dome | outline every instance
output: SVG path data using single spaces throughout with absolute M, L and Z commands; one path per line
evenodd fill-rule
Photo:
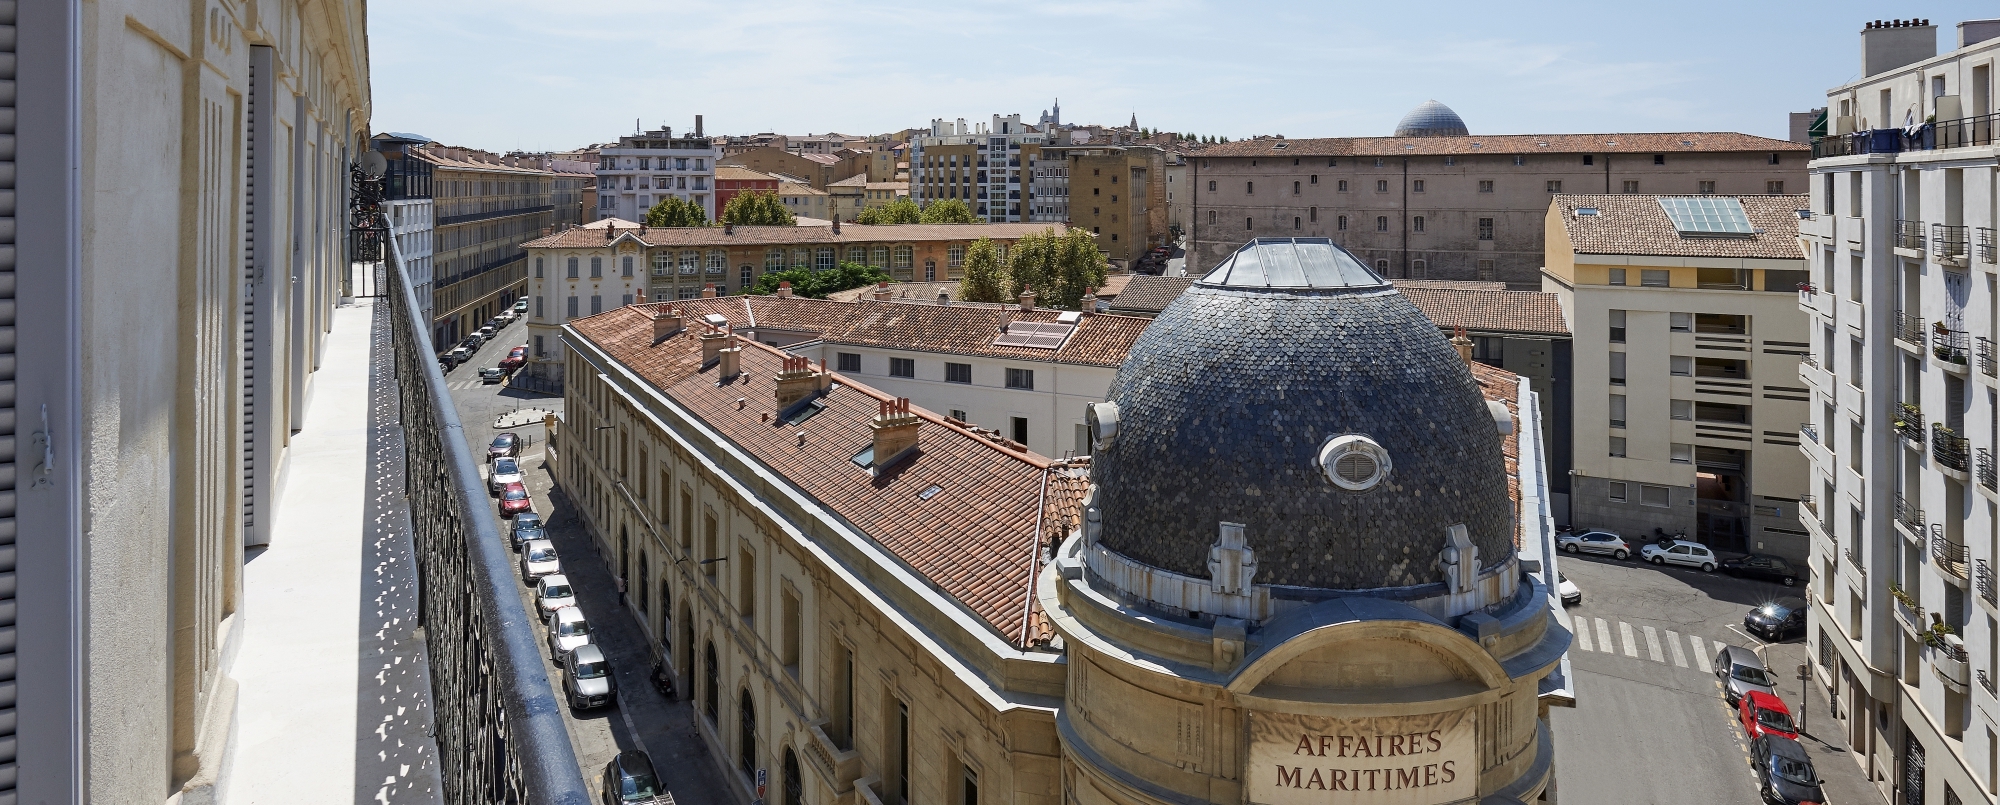
M 1398 123 L 1393 136 L 1400 137 L 1457 136 L 1469 135 L 1469 131 L 1463 120 L 1450 108 L 1434 100 L 1428 100 L 1407 113 Z
M 1513 556 L 1513 515 L 1498 428 L 1471 373 L 1442 333 L 1413 304 L 1346 251 L 1323 238 L 1264 238 L 1247 244 L 1166 308 L 1135 343 L 1110 388 L 1104 422 L 1091 418 L 1100 443 L 1091 460 L 1101 523 L 1097 544 L 1144 565 L 1206 580 L 1221 523 L 1242 523 L 1242 541 L 1256 553 L 1255 584 L 1343 590 L 1413 587 L 1442 579 L 1435 564 L 1452 525 L 1464 524 L 1485 568 Z

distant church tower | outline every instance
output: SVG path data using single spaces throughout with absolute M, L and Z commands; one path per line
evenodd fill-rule
M 1044 127 L 1044 130 L 1052 129 L 1061 125 L 1060 120 L 1060 107 L 1059 98 L 1057 98 L 1053 107 L 1049 110 L 1044 110 L 1039 118 L 1038 125 Z

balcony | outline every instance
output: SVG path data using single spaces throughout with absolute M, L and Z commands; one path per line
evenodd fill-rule
M 1911 533 L 1921 535 L 1925 530 L 1925 514 L 1923 510 L 1898 494 L 1895 500 L 1895 514 L 1896 522 L 1900 524 Z
M 1996 487 L 1996 480 L 2000 480 L 1996 475 L 1996 469 L 1994 455 L 1990 449 L 1983 447 L 1975 450 L 1975 476 L 1979 485 L 1990 491 L 2000 492 L 2000 487 Z
M 1893 243 L 1894 248 L 1910 250 L 1921 252 L 1926 248 L 1926 240 L 1921 221 L 1898 219 L 1894 222 Z
M 1962 583 L 1969 580 L 1969 553 L 1966 545 L 1951 542 L 1941 534 L 1934 534 L 1931 541 L 1931 554 L 1933 561 L 1942 572 Z
M 1934 223 L 1932 227 L 1931 247 L 1933 259 L 1964 262 L 1969 254 L 1969 227 Z
M 1969 681 L 1967 656 L 1962 643 L 1956 634 L 1930 632 L 1931 637 L 1927 640 L 1936 673 L 1949 686 L 1963 693 L 1968 687 Z
M 1966 331 L 1950 328 L 1945 322 L 1939 321 L 1932 324 L 1932 353 L 1939 360 L 1961 369 L 1966 367 L 1970 358 L 1969 341 Z
M 1994 680 L 1991 678 L 1986 670 L 1981 669 L 1975 672 L 1978 680 L 1981 685 L 1987 692 L 1989 696 L 1996 695 Z
M 1968 471 L 1968 440 L 1941 423 L 1933 423 L 1932 428 L 1932 458 L 1940 465 L 1962 473 Z
M 1894 425 L 1896 431 L 1900 437 L 1920 446 L 1924 443 L 1924 420 L 1920 407 L 1912 403 L 1900 403 L 1898 415 Z
M 1974 562 L 1974 581 L 1977 592 L 1989 605 L 2000 607 L 2000 589 L 1996 589 L 1996 581 L 1994 571 L 1988 560 L 1981 559 Z
M 1996 263 L 1996 252 L 2000 252 L 2000 248 L 1996 248 L 1996 229 L 1988 227 L 1975 228 L 1974 234 L 1975 238 L 1974 246 L 1978 258 L 1981 262 L 1990 263 Z
M 1914 637 L 1921 638 L 1928 633 L 1925 621 L 1925 610 L 1915 599 L 1892 582 L 1890 586 L 1890 593 L 1895 602 L 1895 611 L 1899 624 Z
M 1921 349 L 1925 346 L 1924 323 L 1920 317 L 1907 314 L 1901 310 L 1896 310 L 1892 317 L 1891 324 L 1893 337 Z
M 1819 434 L 1815 426 L 1811 423 L 1800 423 L 1799 430 L 1802 441 L 1814 443 L 1819 443 L 1820 439 Z
M 1984 337 L 1979 337 L 1974 339 L 1975 354 L 1980 372 L 1990 377 L 2000 376 L 2000 360 L 1996 360 L 1995 345 L 1993 341 Z
M 1996 140 L 1996 128 L 2000 128 L 2000 113 L 1937 122 L 1925 125 L 1934 132 L 1930 138 L 1934 148 L 1949 148 L 1994 145 Z
M 1904 134 L 1898 129 L 1877 129 L 1846 134 L 1826 136 L 1812 142 L 1813 158 L 1819 158 L 1884 153 L 1897 153 L 1903 150 Z
M 1862 557 L 1854 548 L 1850 547 L 1843 553 L 1847 561 L 1846 566 L 1854 573 L 1861 582 L 1865 585 L 1867 577 L 1867 569 Z

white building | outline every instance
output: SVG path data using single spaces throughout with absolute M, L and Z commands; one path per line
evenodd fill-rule
M 1809 624 L 1817 678 L 1833 697 L 1839 728 L 1882 793 L 1896 803 L 1993 802 L 2000 785 L 2000 701 L 1994 694 L 2000 667 L 2000 602 L 1996 602 L 1996 427 L 2000 404 L 1993 342 L 2000 339 L 2000 264 L 1996 264 L 1994 80 L 2000 21 L 1961 22 L 1957 50 L 1936 54 L 1936 29 L 1924 20 L 1870 23 L 1861 33 L 1863 78 L 1828 91 L 1829 135 L 1815 142 L 1810 172 L 1811 219 L 1799 222 L 1813 277 L 1798 301 L 1810 317 L 1811 353 L 1799 372 L 1813 399 L 1803 441 L 1813 499 L 1800 516 L 1812 536 Z
M 1032 180 L 1047 134 L 1022 123 L 1020 114 L 1006 116 L 994 115 L 990 124 L 968 125 L 963 117 L 954 122 L 935 118 L 927 131 L 911 140 L 911 196 L 921 207 L 945 198 L 962 200 L 989 223 L 1033 221 L 1029 213 L 1034 197 L 1032 187 L 1024 188 L 1023 176 Z
M 617 145 L 601 148 L 597 173 L 597 209 L 592 217 L 644 221 L 647 210 L 666 197 L 677 197 L 701 205 L 710 220 L 717 216 L 714 182 L 716 160 L 722 156 L 721 147 L 703 134 L 702 116 L 696 115 L 693 135 L 674 136 L 671 127 L 619 138 Z

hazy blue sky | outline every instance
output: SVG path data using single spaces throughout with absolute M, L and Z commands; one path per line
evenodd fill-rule
M 1864 22 L 1890 14 L 1928 18 L 1939 27 L 1940 50 L 1955 47 L 1957 21 L 2000 13 L 1991 2 L 1604 2 L 1516 4 L 1484 2 L 1304 3 L 1088 0 L 1065 2 L 649 2 L 642 0 L 375 0 L 369 4 L 375 129 L 420 133 L 447 143 L 493 149 L 566 149 L 632 132 L 634 120 L 686 130 L 703 113 L 708 133 L 874 133 L 924 125 L 933 117 L 978 119 L 1017 112 L 1031 120 L 1060 95 L 1065 122 L 1124 123 L 1135 111 L 1141 126 L 1235 137 L 1271 132 L 1293 137 L 1389 134 L 1404 111 L 1432 97 L 1457 110 L 1475 134 L 1729 130 L 1783 138 L 1787 112 L 1823 105 L 1825 90 L 1858 77 L 1858 32 Z

